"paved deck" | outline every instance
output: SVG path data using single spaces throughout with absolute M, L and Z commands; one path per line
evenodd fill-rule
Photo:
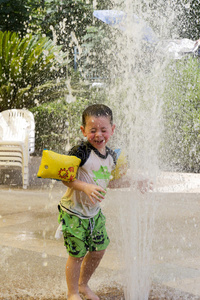
M 46 187 L 32 188 L 26 190 L 5 186 L 0 186 L 0 283 L 0 299 L 29 299 L 24 297 L 57 299 L 66 294 L 65 271 L 65 266 L 67 255 L 62 240 L 56 240 L 54 236 L 57 226 L 57 204 L 66 187 L 61 184 L 57 183 Z M 152 244 L 153 252 L 151 258 L 151 268 L 150 272 L 154 283 L 166 287 L 171 287 L 173 292 L 169 297 L 165 295 L 158 299 L 185 299 L 179 297 L 184 294 L 186 299 L 200 299 L 200 236 L 199 232 L 200 222 L 200 175 L 166 173 L 161 176 L 155 191 L 151 196 L 154 212 Z M 116 232 L 119 221 L 116 214 L 116 209 L 126 201 L 126 191 L 122 190 L 109 191 L 108 199 L 103 209 L 107 217 L 108 229 L 111 239 L 111 243 L 102 261 L 91 282 L 93 289 L 98 290 L 105 286 L 113 286 L 121 283 L 121 275 L 123 266 L 119 259 Z M 150 208 L 148 214 L 152 215 Z

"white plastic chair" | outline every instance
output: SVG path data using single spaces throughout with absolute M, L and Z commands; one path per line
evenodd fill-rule
M 30 154 L 34 152 L 35 146 L 35 124 L 33 115 L 30 111 L 22 109 L 10 109 L 12 110 L 7 110 L 0 113 L 0 167 L 5 169 L 10 168 L 21 168 L 22 172 L 23 188 L 26 189 L 29 183 L 29 177 L 28 166 L 29 158 Z

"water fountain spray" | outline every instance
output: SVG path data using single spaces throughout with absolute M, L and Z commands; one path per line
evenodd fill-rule
M 162 132 L 162 107 L 163 101 L 162 96 L 165 86 L 165 69 L 168 63 L 168 55 L 164 56 L 160 48 L 154 31 L 146 24 L 145 19 L 151 20 L 153 15 L 150 8 L 149 1 L 142 2 L 138 1 L 125 1 L 123 11 L 120 11 L 117 18 L 117 11 L 114 11 L 113 18 L 109 19 L 109 10 L 106 14 L 107 19 L 102 21 L 109 23 L 114 27 L 118 27 L 124 33 L 118 34 L 115 40 L 115 53 L 117 57 L 116 64 L 112 66 L 113 72 L 114 84 L 109 89 L 112 106 L 115 107 L 115 118 L 118 124 L 117 138 L 115 140 L 118 147 L 125 149 L 129 160 L 129 176 L 135 183 L 141 179 L 147 178 L 155 183 L 159 170 L 158 154 L 160 145 L 160 136 Z M 120 238 L 118 242 L 120 258 L 123 263 L 123 280 L 125 300 L 143 300 L 148 298 L 151 287 L 151 259 L 154 219 L 156 209 L 154 201 L 154 193 L 148 192 L 145 196 L 139 192 L 134 184 L 129 188 L 115 194 L 119 202 L 118 210 Z M 168 24 L 159 24 L 162 27 L 169 28 Z

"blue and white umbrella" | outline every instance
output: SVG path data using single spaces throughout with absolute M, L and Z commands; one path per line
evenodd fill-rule
M 130 24 L 132 31 L 140 29 L 141 35 L 142 35 L 142 39 L 152 44 L 157 43 L 158 39 L 152 28 L 149 26 L 141 19 L 136 15 L 134 14 L 131 15 L 131 19 L 126 13 L 122 11 L 112 10 L 95 10 L 93 13 L 94 16 L 105 23 L 114 27 L 116 27 L 120 29 L 121 30 L 126 31 L 128 27 L 127 28 L 127 23 L 129 23 L 129 18 L 130 20 Z
M 127 15 L 123 11 L 111 10 L 95 10 L 93 13 L 94 16 L 102 21 L 107 24 L 113 26 L 119 25 L 120 28 L 123 29 L 123 23 L 125 23 Z

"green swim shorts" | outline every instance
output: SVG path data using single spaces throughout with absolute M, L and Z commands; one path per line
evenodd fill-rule
M 64 239 L 64 243 L 70 256 L 77 257 L 82 257 L 86 255 L 87 251 L 98 251 L 106 249 L 110 241 L 106 231 L 105 225 L 106 219 L 101 210 L 97 214 L 94 218 L 86 219 L 80 219 L 78 216 L 70 215 L 59 207 L 59 222 L 62 222 L 62 230 Z

